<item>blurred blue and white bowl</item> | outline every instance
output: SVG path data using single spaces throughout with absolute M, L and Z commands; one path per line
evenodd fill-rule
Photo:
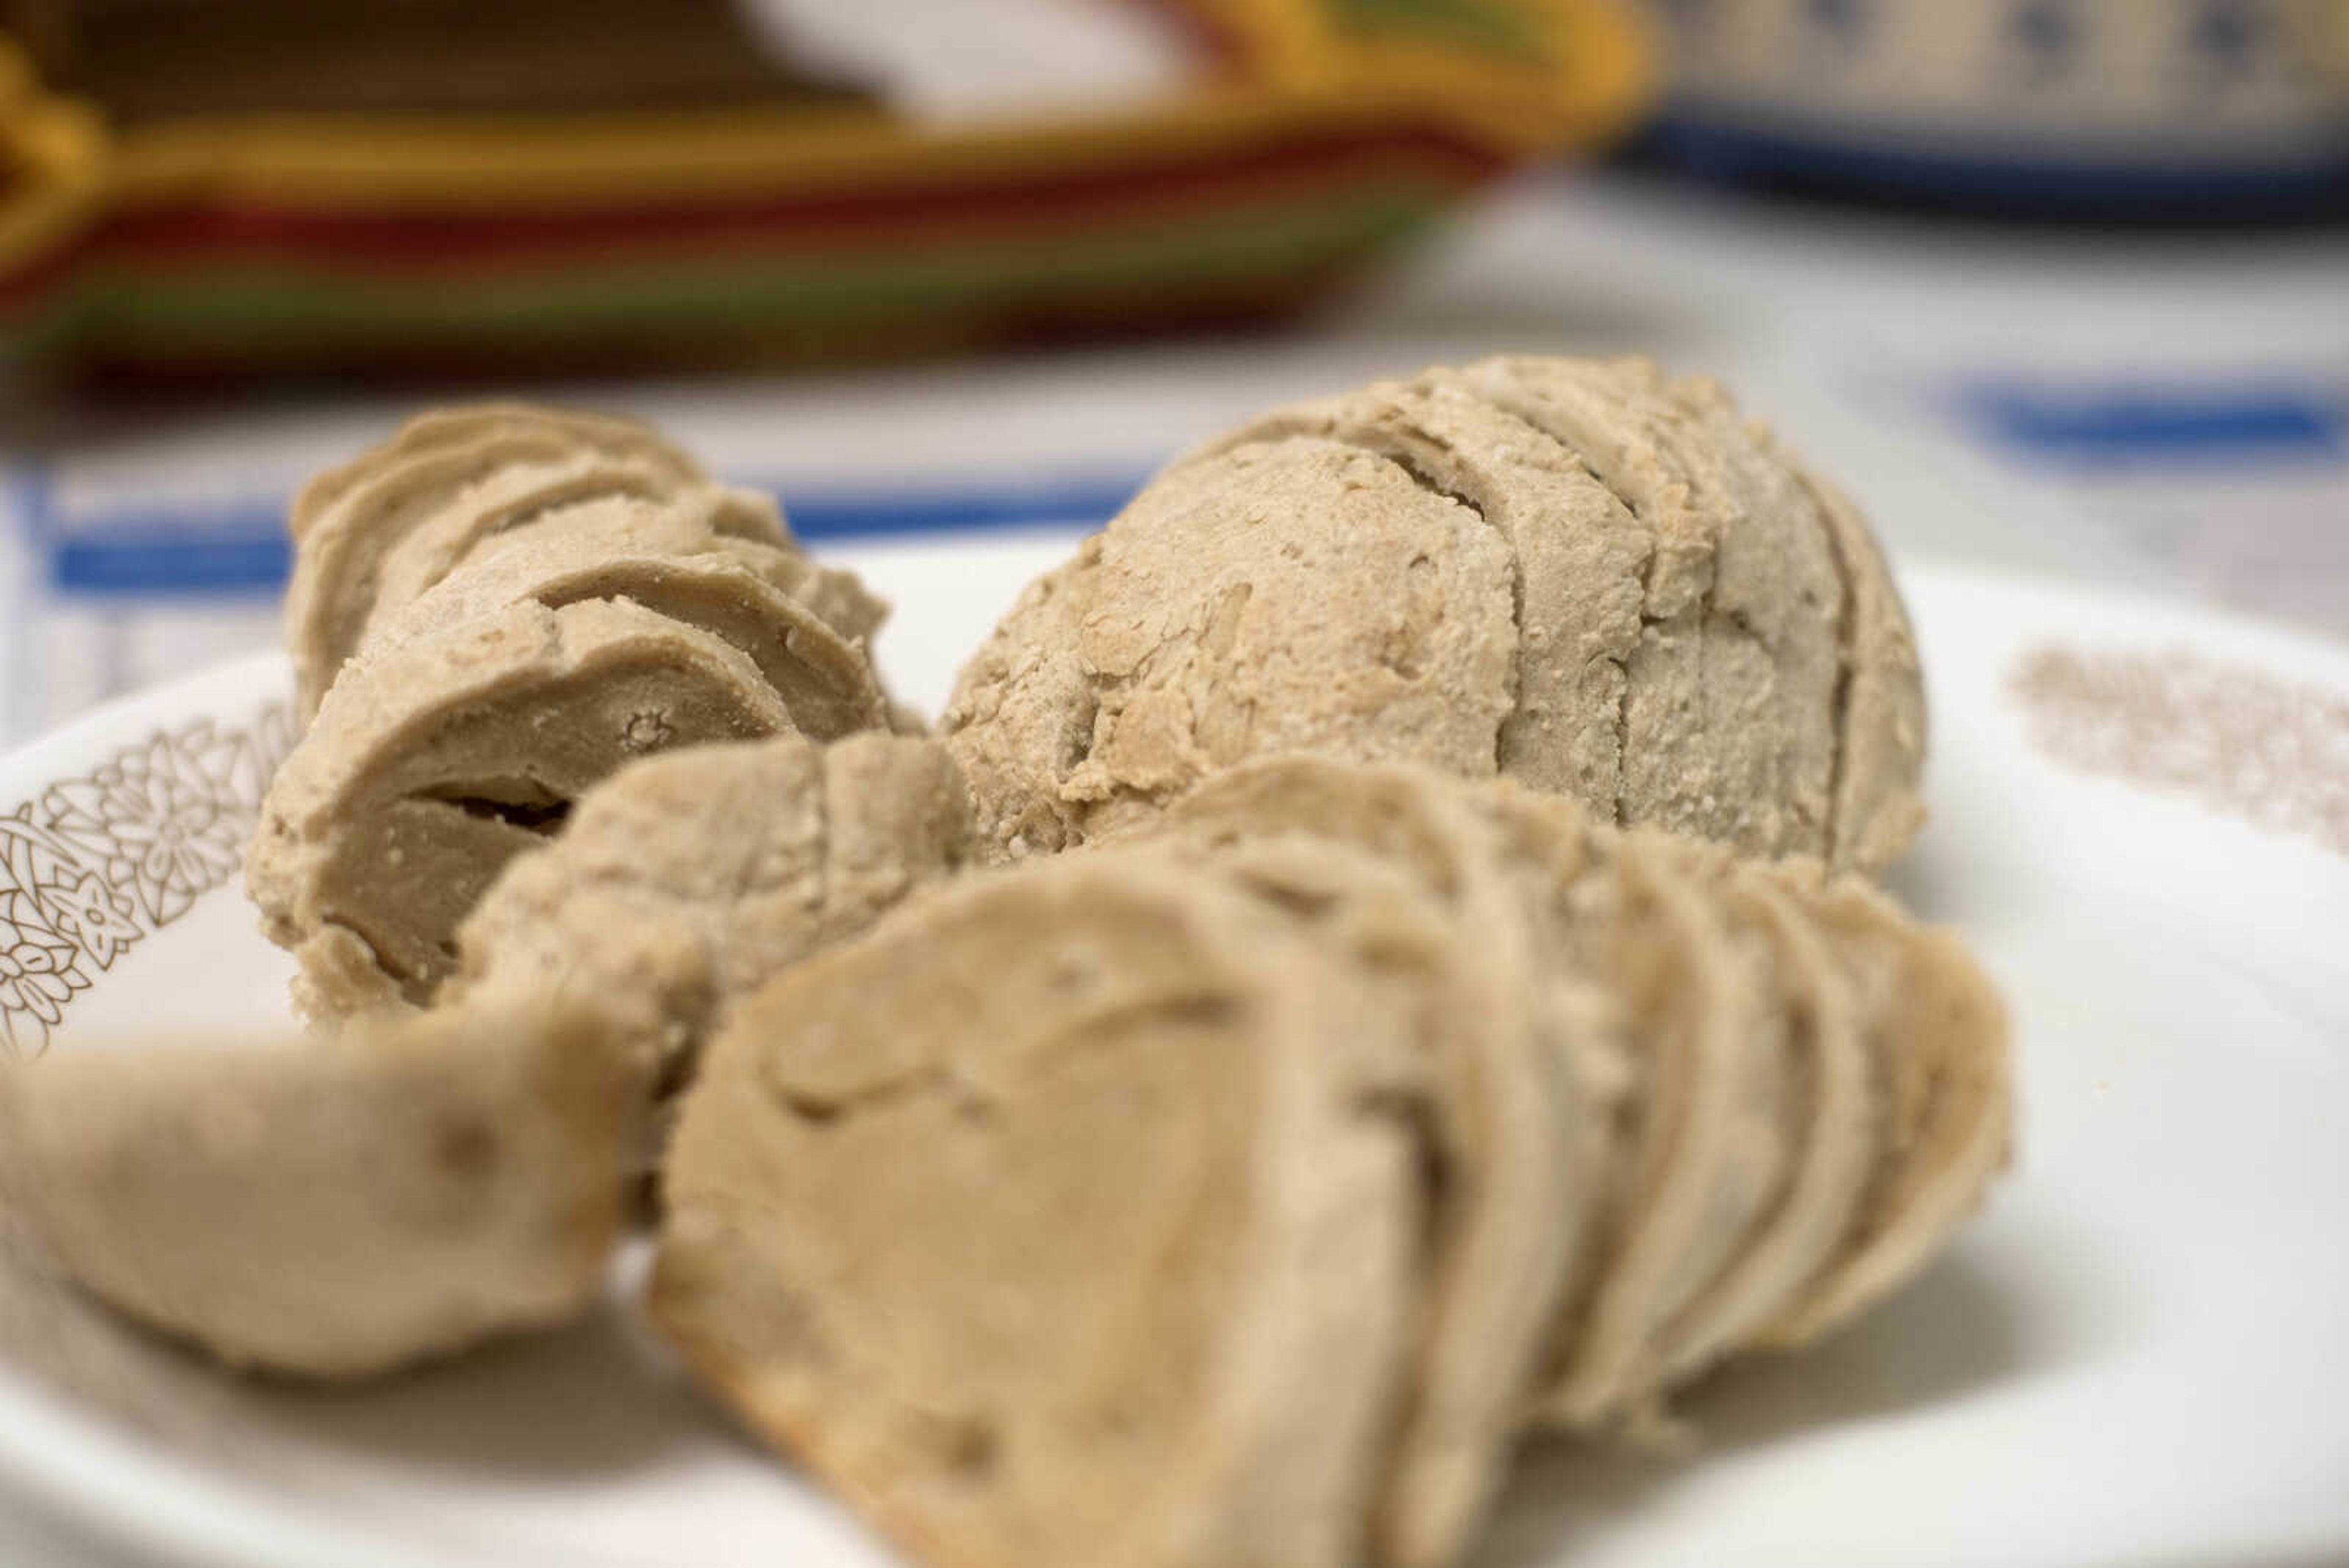
M 2349 211 L 2349 0 L 1652 0 L 1672 88 L 1651 143 L 1665 159 L 1714 176 L 2058 210 L 2217 212 L 2277 209 Z

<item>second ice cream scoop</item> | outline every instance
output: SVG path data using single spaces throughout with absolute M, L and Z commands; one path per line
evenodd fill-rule
M 1705 380 L 1671 380 L 1650 363 L 1512 357 L 1441 370 L 1270 413 L 1173 465 L 1071 560 L 1033 585 L 962 673 L 943 727 L 973 785 L 982 832 L 1005 858 L 1109 836 L 1242 758 L 1288 751 L 1426 763 L 1468 777 L 1499 774 L 1589 803 L 1607 820 L 1655 824 L 1762 855 L 1806 854 L 1869 869 L 1895 858 L 1919 826 L 1925 704 L 1908 618 L 1864 520 Z

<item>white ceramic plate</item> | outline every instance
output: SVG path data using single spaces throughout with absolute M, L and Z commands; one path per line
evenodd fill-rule
M 1934 680 L 1933 826 L 1895 884 L 1924 913 L 1962 924 L 2006 987 L 2020 1029 L 2025 1113 L 2021 1166 L 1953 1253 L 1908 1293 L 1816 1352 L 1733 1370 L 1684 1402 L 1702 1446 L 1671 1460 L 1547 1447 L 1528 1458 L 1484 1567 L 1685 1563 L 2234 1568 L 2349 1561 L 2349 651 L 2177 609 L 2095 599 L 1960 573 L 1917 571 L 1908 582 Z M 114 1324 L 17 1264 L 0 1272 L 0 1469 L 99 1532 L 169 1560 L 259 1568 L 860 1566 L 891 1561 L 843 1512 L 735 1436 L 678 1378 L 621 1306 L 573 1331 L 503 1347 L 379 1388 L 336 1394 L 239 1385 Z M 284 1023 L 285 961 L 258 937 L 235 868 L 266 768 L 285 744 L 283 665 L 264 657 L 119 705 L 0 763 L 0 1001 L 17 1050 L 66 1050 L 92 1035 Z M 998 538 L 849 553 L 901 606 L 887 655 L 906 694 L 935 706 L 957 656 L 1065 538 Z M 2053 729 L 2068 744 L 2120 737 L 2130 763 L 2203 781 L 2203 794 L 2083 772 L 2044 755 L 2007 682 L 2021 659 L 2042 646 L 2198 659 L 2235 673 L 2187 686 L 2188 723 L 2171 733 L 2140 690 L 2126 723 L 2087 701 Z M 2266 701 L 2299 736 L 2297 757 L 2223 734 Z

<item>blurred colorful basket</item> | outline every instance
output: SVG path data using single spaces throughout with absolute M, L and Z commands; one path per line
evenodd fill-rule
M 1592 143 L 1628 124 L 1649 79 L 1639 31 L 1614 0 L 1157 0 L 1212 41 L 1218 66 L 1196 92 L 1107 115 L 960 130 L 909 124 L 854 105 L 467 119 L 323 115 L 188 118 L 113 130 L 91 106 L 45 91 L 20 53 L 0 38 L 0 364 L 207 374 L 269 369 L 507 369 L 860 358 L 974 346 L 1033 336 L 1268 313 L 1308 300 L 1377 248 L 1422 226 L 1487 176 L 1517 161 Z

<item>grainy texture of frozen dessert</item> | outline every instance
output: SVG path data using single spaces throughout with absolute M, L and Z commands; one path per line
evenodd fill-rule
M 1271 413 L 1174 464 L 1071 560 L 1033 585 L 962 673 L 943 727 L 971 780 L 991 853 L 1009 858 L 1108 836 L 1242 757 L 1311 750 L 1366 762 L 1416 761 L 1469 777 L 1500 774 L 1585 801 L 1610 823 L 1652 823 L 1762 855 L 1804 854 L 1871 869 L 1898 856 L 1922 818 L 1916 788 L 1925 742 L 1922 691 L 1907 618 L 1863 520 L 1707 381 L 1668 379 L 1649 362 L 1497 358 Z
M 1399 771 L 1275 764 L 1226 772 L 1177 803 L 1159 826 L 1165 837 L 1318 929 L 1386 932 L 1396 993 L 1379 1005 L 1428 1013 L 1414 1037 L 1423 1054 L 1431 1106 L 1425 1157 L 1441 1176 L 1431 1188 L 1427 1295 L 1402 1417 L 1371 1531 L 1380 1561 L 1413 1567 L 1451 1562 L 1473 1537 L 1497 1484 L 1526 1386 L 1545 1348 L 1564 1291 L 1594 1125 L 1592 1099 L 1577 1092 L 1577 1027 L 1589 1005 L 1546 1006 L 1540 978 L 1553 969 L 1514 909 L 1500 842 L 1462 792 L 1426 788 L 1418 775 Z M 1393 940 L 1395 895 L 1370 874 L 1383 867 L 1434 922 L 1434 933 L 1408 945 Z
M 863 652 L 886 610 L 852 575 L 818 567 L 802 554 L 771 498 L 716 484 L 693 459 L 651 429 L 626 421 L 518 404 L 485 404 L 419 415 L 384 443 L 312 482 L 296 498 L 288 518 L 296 550 L 285 615 L 302 718 L 312 716 L 343 664 L 399 619 L 409 606 L 480 556 L 587 546 L 638 556 L 733 556 Z
M 1355 1561 L 1409 1345 L 1421 1217 L 1413 1118 L 1417 1069 L 1402 1018 L 1366 1005 L 1345 956 L 1303 938 L 1257 900 L 1158 859 L 1058 861 L 1019 877 L 978 877 L 899 911 L 865 939 L 798 966 L 746 1004 L 717 1041 L 688 1098 L 666 1174 L 668 1206 L 651 1297 L 655 1319 L 697 1370 L 756 1429 L 793 1452 L 922 1560 L 953 1568 L 1339 1567 Z
M 1645 362 L 1504 358 L 1274 412 L 1174 463 L 1071 560 L 1032 585 L 962 673 L 939 741 L 905 737 L 869 661 L 879 601 L 800 555 L 772 506 L 716 486 L 652 432 L 616 421 L 500 405 L 423 418 L 297 503 L 296 658 L 316 713 L 266 798 L 249 880 L 313 1014 L 388 1012 L 317 1049 L 195 1060 L 102 1107 L 119 1063 L 0 1079 L 0 1127 L 39 1124 L 0 1164 L 68 1266 L 110 1301 L 243 1363 L 352 1375 L 575 1306 L 662 1095 L 674 1088 L 651 1314 L 702 1382 L 910 1550 L 945 1568 L 1450 1568 L 1472 1548 L 1523 1432 L 1655 1430 L 1672 1391 L 1728 1356 L 1813 1338 L 1897 1288 L 1941 1250 L 2010 1156 L 2013 1087 L 2001 1004 L 1955 939 L 1917 926 L 1859 877 L 1899 854 L 1919 824 L 1924 704 L 1908 620 L 1863 520 L 1707 382 L 1671 380 Z M 545 1228 L 493 1272 L 463 1221 L 414 1219 L 410 1187 L 476 1180 L 482 1237 L 574 1199 L 594 1225 Z M 223 1273 L 208 1243 L 271 1258 L 337 1221 L 318 1281 Z M 317 1308 L 396 1263 L 432 1272 L 336 1324 Z M 367 1092 L 391 1106 L 373 1140 L 326 1141 Z M 287 1171 L 322 1193 L 208 1211 Z M 238 1119 L 253 1106 L 304 1119 L 282 1152 Z M 495 1189 L 449 1120 L 489 1126 Z M 365 1158 L 391 1172 L 379 1192 L 335 1162 Z M 147 1230 L 182 1230 L 141 1263 Z
M 367 616 L 354 645 L 363 647 L 409 604 L 476 560 L 544 548 L 556 541 L 636 555 L 729 557 L 744 564 L 812 611 L 845 641 L 869 644 L 888 611 L 851 573 L 823 567 L 792 544 L 772 500 L 751 492 L 703 485 L 667 494 L 636 493 L 598 466 L 609 461 L 591 456 L 580 458 L 562 482 L 548 482 L 523 501 L 501 504 L 488 494 L 474 494 L 465 505 L 445 506 L 394 545 L 384 561 Z
M 1257 753 L 1325 751 L 1371 761 L 1413 759 L 1462 773 L 1491 772 L 1496 728 L 1508 712 L 1515 649 L 1510 559 L 1505 545 L 1468 507 L 1423 487 L 1402 468 L 1338 441 L 1305 439 L 1248 446 L 1216 461 L 1180 465 L 1155 483 L 1071 562 L 1033 585 L 964 670 L 942 725 L 973 787 L 983 835 L 1005 857 L 1059 849 L 1145 818 L 1207 774 Z
M 792 731 L 787 705 L 743 653 L 709 634 L 626 600 L 586 600 L 554 607 L 528 599 L 439 635 L 392 644 L 346 670 L 269 789 L 246 869 L 268 935 L 302 961 L 296 1000 L 312 1017 L 331 1018 L 394 1001 L 422 1003 L 453 966 L 457 927 L 507 861 L 554 834 L 574 801 L 626 761 L 673 748 Z
M 1857 999 L 1826 936 L 1777 877 L 1717 862 L 1686 868 L 1707 879 L 1724 909 L 1751 940 L 1757 935 L 1767 947 L 1758 957 L 1767 977 L 1773 1044 L 1782 1053 L 1777 1081 L 1743 1098 L 1749 1116 L 1745 1156 L 1732 1166 L 1733 1178 L 1748 1183 L 1757 1209 L 1744 1229 L 1736 1250 L 1663 1331 L 1657 1355 L 1666 1382 L 1684 1382 L 1732 1350 L 1758 1344 L 1769 1315 L 1805 1283 L 1823 1277 L 1842 1240 L 1851 1234 L 1878 1150 L 1870 1068 L 1857 1028 Z
M 1770 1322 L 1760 1343 L 1781 1346 L 1801 1344 L 1839 1324 L 1921 1272 L 1979 1206 L 1984 1189 L 2010 1159 L 2014 1124 L 2013 1073 L 2007 1052 L 2003 1004 L 1982 970 L 1953 932 L 1920 928 L 1879 891 L 1799 864 L 1782 873 L 1858 996 L 1862 1037 L 1875 1069 L 1879 1158 L 1860 1199 L 1857 1215 L 1837 1258 Z
M 0 1068 L 0 1191 L 11 1217 L 83 1287 L 127 1314 L 186 1339 L 234 1366 L 318 1377 L 354 1378 L 574 1315 L 596 1296 L 623 1213 L 623 1166 L 640 1138 L 641 1087 L 589 1014 L 543 1003 L 531 1007 L 448 1012 L 356 1027 L 333 1038 L 67 1049 Z
M 287 520 L 296 548 L 286 607 L 287 639 L 295 666 L 298 711 L 305 720 L 314 713 L 342 665 L 358 648 L 388 559 L 405 540 L 452 508 L 484 518 L 484 531 L 601 493 L 667 496 L 709 482 L 698 464 L 651 429 L 628 421 L 519 405 L 492 404 L 429 412 L 414 419 L 390 440 L 313 481 L 296 496 Z M 778 519 L 770 538 L 784 539 Z
M 440 1004 L 545 993 L 574 995 L 605 1012 L 626 1047 L 658 1081 L 677 1078 L 726 1006 L 817 950 L 857 934 L 916 888 L 951 877 L 972 855 L 968 805 L 958 774 L 940 745 L 930 740 L 867 733 L 822 744 L 792 733 L 750 743 L 697 747 L 627 763 L 582 797 L 560 836 L 511 861 L 457 931 L 458 966 L 438 996 Z
M 507 861 L 557 832 L 574 800 L 625 761 L 681 746 L 792 732 L 817 741 L 910 726 L 879 685 L 869 646 L 887 610 L 851 575 L 820 567 L 799 551 L 771 500 L 715 485 L 691 459 L 647 426 L 513 403 L 429 412 L 301 493 L 289 519 L 298 551 L 287 616 L 305 733 L 272 787 L 248 868 L 268 933 L 301 957 L 296 1002 L 317 1019 L 425 1002 L 455 961 L 454 929 Z
M 466 563 L 386 620 L 376 632 L 368 650 L 387 653 L 396 644 L 442 636 L 530 600 L 554 608 L 590 600 L 625 600 L 712 635 L 743 653 L 781 698 L 800 732 L 823 738 L 888 725 L 889 709 L 863 644 L 848 641 L 751 562 L 727 549 L 672 554 L 633 540 L 564 529 L 543 538 L 528 538 Z
M 1590 1431 L 1651 1427 L 1671 1390 L 1729 1355 L 1810 1338 L 1907 1281 L 1979 1204 L 2011 1141 L 2013 1082 L 1997 998 L 1962 949 L 1816 860 L 1760 867 L 1692 839 L 1607 824 L 1567 796 L 1412 767 L 1294 756 L 1236 763 L 1121 840 L 957 880 L 883 916 L 866 935 L 791 970 L 735 1010 L 687 1100 L 670 1164 L 655 1316 L 703 1377 L 760 1431 L 805 1459 L 902 1542 L 948 1568 L 1083 1561 L 1167 1564 L 1350 1562 L 1442 1568 L 1473 1542 L 1517 1431 L 1528 1424 Z M 1278 1082 L 1324 1108 L 1299 1123 L 1274 1115 Z M 1341 1334 L 1326 1291 L 1342 1281 L 1353 1304 Z
M 682 483 L 704 478 L 700 465 L 648 425 L 624 418 L 518 402 L 487 402 L 424 411 L 409 419 L 388 439 L 348 462 L 318 474 L 298 492 L 289 510 L 289 527 L 297 545 L 329 514 L 356 492 L 415 458 L 467 447 L 484 439 L 520 433 L 536 435 L 639 463 L 669 481 Z

